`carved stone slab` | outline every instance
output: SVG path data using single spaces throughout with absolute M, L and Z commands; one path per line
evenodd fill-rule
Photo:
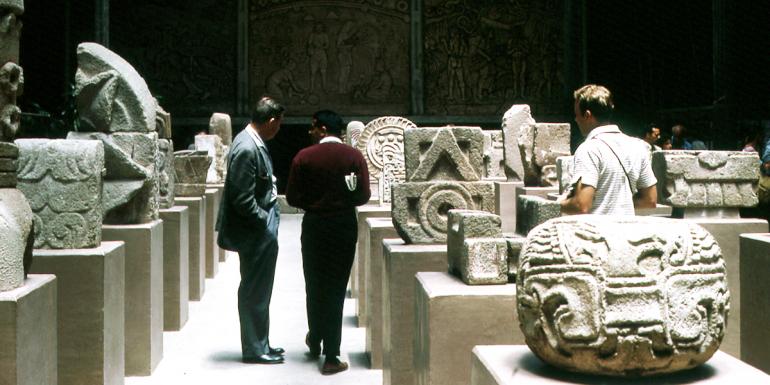
M 555 201 L 546 199 L 539 196 L 529 195 L 517 195 L 516 233 L 526 236 L 534 227 L 551 219 L 561 216 L 560 207 L 559 203 Z
M 78 68 L 76 74 L 76 85 L 75 89 L 79 116 L 87 131 L 112 132 L 151 132 L 156 131 L 157 102 L 150 92 L 144 80 L 128 62 L 108 49 L 96 43 L 80 43 L 77 49 Z
M 232 126 L 231 119 L 230 115 L 223 113 L 213 113 L 210 119 L 209 126 L 209 135 L 216 135 L 220 137 L 224 146 L 229 146 L 232 141 Z
M 553 219 L 533 229 L 528 236 L 522 252 L 517 278 L 517 308 L 521 329 L 530 348 L 538 357 L 551 364 L 571 371 L 618 376 L 641 376 L 673 372 L 703 364 L 717 350 L 724 335 L 730 303 L 724 261 L 719 245 L 707 231 L 692 222 L 650 217 L 580 215 Z
M 403 183 L 406 179 L 406 174 L 403 156 L 403 153 L 383 152 L 383 156 L 388 158 L 382 160 L 383 168 L 379 176 L 378 185 L 379 201 L 380 205 L 390 204 L 392 195 L 392 186 L 397 183 Z
M 495 284 L 505 284 L 508 280 L 508 265 L 507 242 L 502 236 L 501 228 L 502 222 L 498 215 L 482 211 L 462 210 L 450 210 L 448 217 L 447 247 L 449 270 L 460 277 L 468 285 Z
M 503 135 L 501 130 L 496 130 L 492 131 L 483 131 L 484 137 L 484 151 L 483 155 L 484 163 L 484 170 L 483 179 L 488 180 L 494 180 L 503 181 L 507 180 L 505 172 L 505 164 Z
M 11 143 L 0 141 L 0 188 L 12 188 L 16 186 L 17 182 L 16 170 L 19 153 L 18 147 Z
M 404 129 L 417 127 L 416 125 L 405 118 L 393 116 L 387 116 L 375 119 L 368 123 L 364 128 L 360 135 L 356 146 L 363 154 L 367 161 L 370 177 L 373 181 L 379 180 L 380 174 L 384 167 L 383 161 L 387 159 L 403 159 L 404 155 Z
M 98 132 L 70 132 L 66 139 L 93 140 L 100 140 L 104 146 L 104 156 L 106 173 L 104 177 L 103 198 L 104 224 L 132 224 L 147 223 L 158 219 L 159 201 L 159 191 L 157 171 L 158 151 L 158 142 L 157 133 L 127 133 L 123 132 L 110 134 Z
M 653 153 L 652 165 L 654 173 L 658 181 L 657 185 L 659 202 L 675 207 L 704 207 L 708 208 L 751 207 L 758 204 L 756 192 L 759 175 L 759 159 L 757 154 L 737 151 L 661 151 Z
M 574 156 L 559 156 L 556 161 L 556 167 L 557 179 L 559 182 L 559 194 L 563 193 L 568 187 L 571 181 L 573 171 L 574 167 Z
M 509 181 L 525 181 L 525 164 L 521 149 L 519 146 L 520 138 L 524 137 L 526 141 L 526 136 L 529 132 L 527 128 L 536 122 L 532 117 L 529 105 L 514 105 L 503 115 L 502 127 L 505 147 L 505 170 Z
M 158 132 L 159 138 L 164 139 L 172 139 L 172 135 L 171 114 L 167 112 L 159 105 L 157 105 L 156 116 L 156 128 Z
M 406 182 L 394 185 L 392 189 L 392 214 L 394 226 L 402 239 L 409 243 L 438 243 L 445 242 L 447 237 L 448 211 L 452 209 L 463 209 L 493 212 L 495 207 L 494 198 L 494 186 L 492 182 L 471 182 L 438 181 L 434 182 Z
M 167 209 L 174 206 L 175 188 L 175 181 L 176 179 L 174 165 L 174 155 L 173 142 L 169 139 L 158 139 L 158 162 L 157 166 L 159 187 L 159 206 L 163 209 Z
M 212 161 L 207 172 L 206 182 L 216 184 L 224 182 L 226 158 L 226 154 L 224 146 L 220 137 L 216 135 L 195 135 L 195 143 L 196 149 L 207 151 L 208 155 L 212 158 Z
M 352 121 L 347 124 L 346 133 L 345 137 L 346 143 L 353 147 L 357 147 L 358 142 L 361 134 L 365 127 L 363 123 L 359 121 Z
M 480 181 L 483 174 L 483 134 L 480 127 L 456 127 L 448 126 L 439 128 L 410 128 L 405 131 L 405 155 L 407 180 L 411 182 L 438 180 L 473 181 Z
M 561 156 L 565 156 L 570 155 L 570 125 L 567 123 L 536 123 L 534 126 L 534 140 L 531 151 L 525 144 L 525 153 L 532 152 L 532 165 L 524 169 L 531 170 L 532 176 L 542 187 L 558 186 L 558 181 L 556 173 L 556 159 Z
M 32 246 L 34 235 L 32 229 L 33 222 L 31 209 L 24 195 L 16 188 L 0 188 L 0 291 L 8 291 L 22 286 L 25 278 L 25 262 L 31 262 Z
M 181 197 L 199 197 L 205 194 L 206 186 L 206 177 L 212 160 L 207 151 L 193 151 L 185 150 L 183 151 L 178 151 L 174 153 L 174 167 L 176 179 L 175 188 L 175 195 Z
M 102 175 L 104 171 L 104 149 L 101 141 L 89 140 L 67 140 L 22 139 L 15 141 L 20 149 L 18 176 L 18 189 L 22 191 L 27 198 L 34 214 L 35 232 L 34 249 L 73 249 L 97 247 L 101 243 L 102 209 Z

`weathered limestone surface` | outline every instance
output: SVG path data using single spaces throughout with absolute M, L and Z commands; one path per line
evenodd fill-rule
M 545 222 L 550 219 L 560 217 L 561 215 L 559 202 L 549 200 L 539 196 L 529 195 L 517 195 L 517 203 L 518 201 L 516 227 L 517 225 L 517 233 L 525 236 L 534 228 L 538 225 Z
M 15 188 L 17 184 L 17 168 L 19 153 L 18 147 L 12 143 L 4 142 L 0 140 L 0 165 L 0 188 Z
M 213 158 L 209 156 L 207 151 L 199 151 L 183 150 L 174 153 L 174 167 L 176 179 L 175 188 L 175 195 L 179 197 L 199 197 L 205 195 L 207 174 Z
M 76 249 L 97 247 L 101 244 L 102 208 L 102 175 L 104 168 L 104 149 L 101 141 L 81 140 L 18 139 L 16 143 L 20 149 L 18 173 L 18 188 L 23 192 L 30 204 L 34 215 L 35 229 L 35 249 Z
M 525 129 L 536 122 L 532 117 L 529 105 L 513 105 L 504 115 L 502 123 L 502 127 L 504 140 L 504 147 L 505 171 L 509 181 L 525 182 L 525 158 L 519 145 L 520 137 L 530 133 Z
M 159 137 L 159 138 L 171 140 L 172 138 L 171 114 L 166 111 L 158 104 L 156 98 L 156 103 L 157 107 L 156 112 L 156 127 Z
M 16 289 L 24 284 L 25 270 L 31 260 L 32 247 L 34 240 L 32 211 L 23 193 L 15 188 L 0 188 L 0 292 Z
M 384 166 L 383 159 L 392 159 L 397 162 L 400 159 L 404 159 L 404 129 L 416 127 L 414 123 L 405 118 L 393 116 L 387 116 L 375 119 L 368 123 L 363 129 L 356 144 L 356 146 L 363 154 L 367 161 L 370 177 L 374 181 L 378 181 Z
M 501 226 L 501 220 L 499 216 L 488 212 L 468 210 L 450 210 L 448 218 L 447 251 L 448 255 L 449 271 L 460 277 L 468 285 L 491 284 L 505 284 L 508 280 L 508 265 L 507 244 L 502 235 Z
M 517 234 L 505 233 L 503 235 L 505 239 L 507 247 L 507 254 L 509 282 L 515 282 L 515 278 L 518 271 L 519 260 L 521 251 L 526 240 L 526 237 Z
M 556 159 L 556 169 L 557 177 L 559 184 L 559 194 L 563 193 L 568 187 L 570 183 L 572 176 L 574 165 L 574 156 L 561 156 Z
M 617 376 L 638 376 L 668 373 L 694 367 L 706 361 L 716 352 L 724 335 L 730 303 L 730 293 L 727 286 L 725 265 L 719 245 L 705 229 L 690 222 L 648 217 L 616 217 L 586 215 L 553 219 L 530 231 L 521 254 L 517 280 L 517 305 L 520 325 L 530 349 L 539 357 L 552 365 L 572 371 Z
M 195 138 L 195 145 L 197 150 L 203 151 L 207 151 L 208 155 L 213 159 L 208 169 L 206 179 L 206 183 L 224 183 L 225 172 L 226 154 L 224 145 L 220 137 L 216 135 L 197 135 Z
M 210 119 L 209 124 L 209 134 L 219 136 L 224 146 L 230 146 L 232 139 L 232 128 L 231 119 L 230 115 L 223 113 L 213 113 Z
M 484 139 L 484 151 L 483 155 L 484 167 L 483 179 L 487 180 L 506 181 L 504 155 L 504 148 L 503 135 L 501 130 L 495 130 L 493 131 L 483 131 Z
M 484 139 L 482 131 L 479 127 L 453 127 L 449 126 L 437 128 L 410 128 L 405 130 L 405 153 L 407 181 L 412 182 L 437 181 L 441 180 L 464 181 L 480 181 L 483 174 L 483 161 Z
M 737 151 L 658 151 L 653 154 L 652 162 L 653 170 L 658 181 L 657 185 L 659 202 L 674 207 L 700 207 L 705 208 L 752 207 L 758 203 L 756 192 L 759 175 L 759 160 L 757 154 Z
M 174 206 L 175 188 L 175 182 L 176 178 L 175 174 L 173 142 L 169 139 L 158 139 L 158 166 L 157 164 L 159 187 L 159 207 L 162 209 L 167 209 Z
M 346 143 L 353 147 L 357 147 L 358 142 L 361 134 L 365 127 L 363 123 L 359 121 L 352 121 L 347 124 L 345 139 Z

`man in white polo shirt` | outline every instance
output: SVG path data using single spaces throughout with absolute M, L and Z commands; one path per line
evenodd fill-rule
M 614 107 L 610 91 L 602 86 L 590 84 L 582 87 L 574 92 L 574 102 L 575 120 L 586 139 L 576 150 L 574 158 L 574 168 L 567 197 L 560 202 L 562 214 L 635 215 L 634 208 L 655 208 L 657 199 L 656 182 L 651 167 L 649 154 L 642 141 L 623 134 L 617 126 L 609 123 Z

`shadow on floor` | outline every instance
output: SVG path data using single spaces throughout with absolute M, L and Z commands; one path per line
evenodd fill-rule
M 241 362 L 242 358 L 242 355 L 240 351 L 221 351 L 219 352 L 215 352 L 208 356 L 211 361 L 216 362 Z
M 352 352 L 348 354 L 350 362 L 350 367 L 355 367 L 370 368 L 370 363 L 369 356 L 364 352 Z

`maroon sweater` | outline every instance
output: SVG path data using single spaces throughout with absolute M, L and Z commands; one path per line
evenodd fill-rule
M 308 212 L 323 215 L 336 215 L 351 210 L 355 207 L 367 203 L 370 197 L 369 175 L 367 164 L 360 151 L 346 144 L 331 142 L 313 145 L 302 150 L 294 157 L 290 170 L 286 193 L 286 197 L 289 204 L 294 207 L 298 207 Z M 357 187 L 353 192 L 349 191 L 345 182 L 345 176 L 352 172 L 357 175 Z

